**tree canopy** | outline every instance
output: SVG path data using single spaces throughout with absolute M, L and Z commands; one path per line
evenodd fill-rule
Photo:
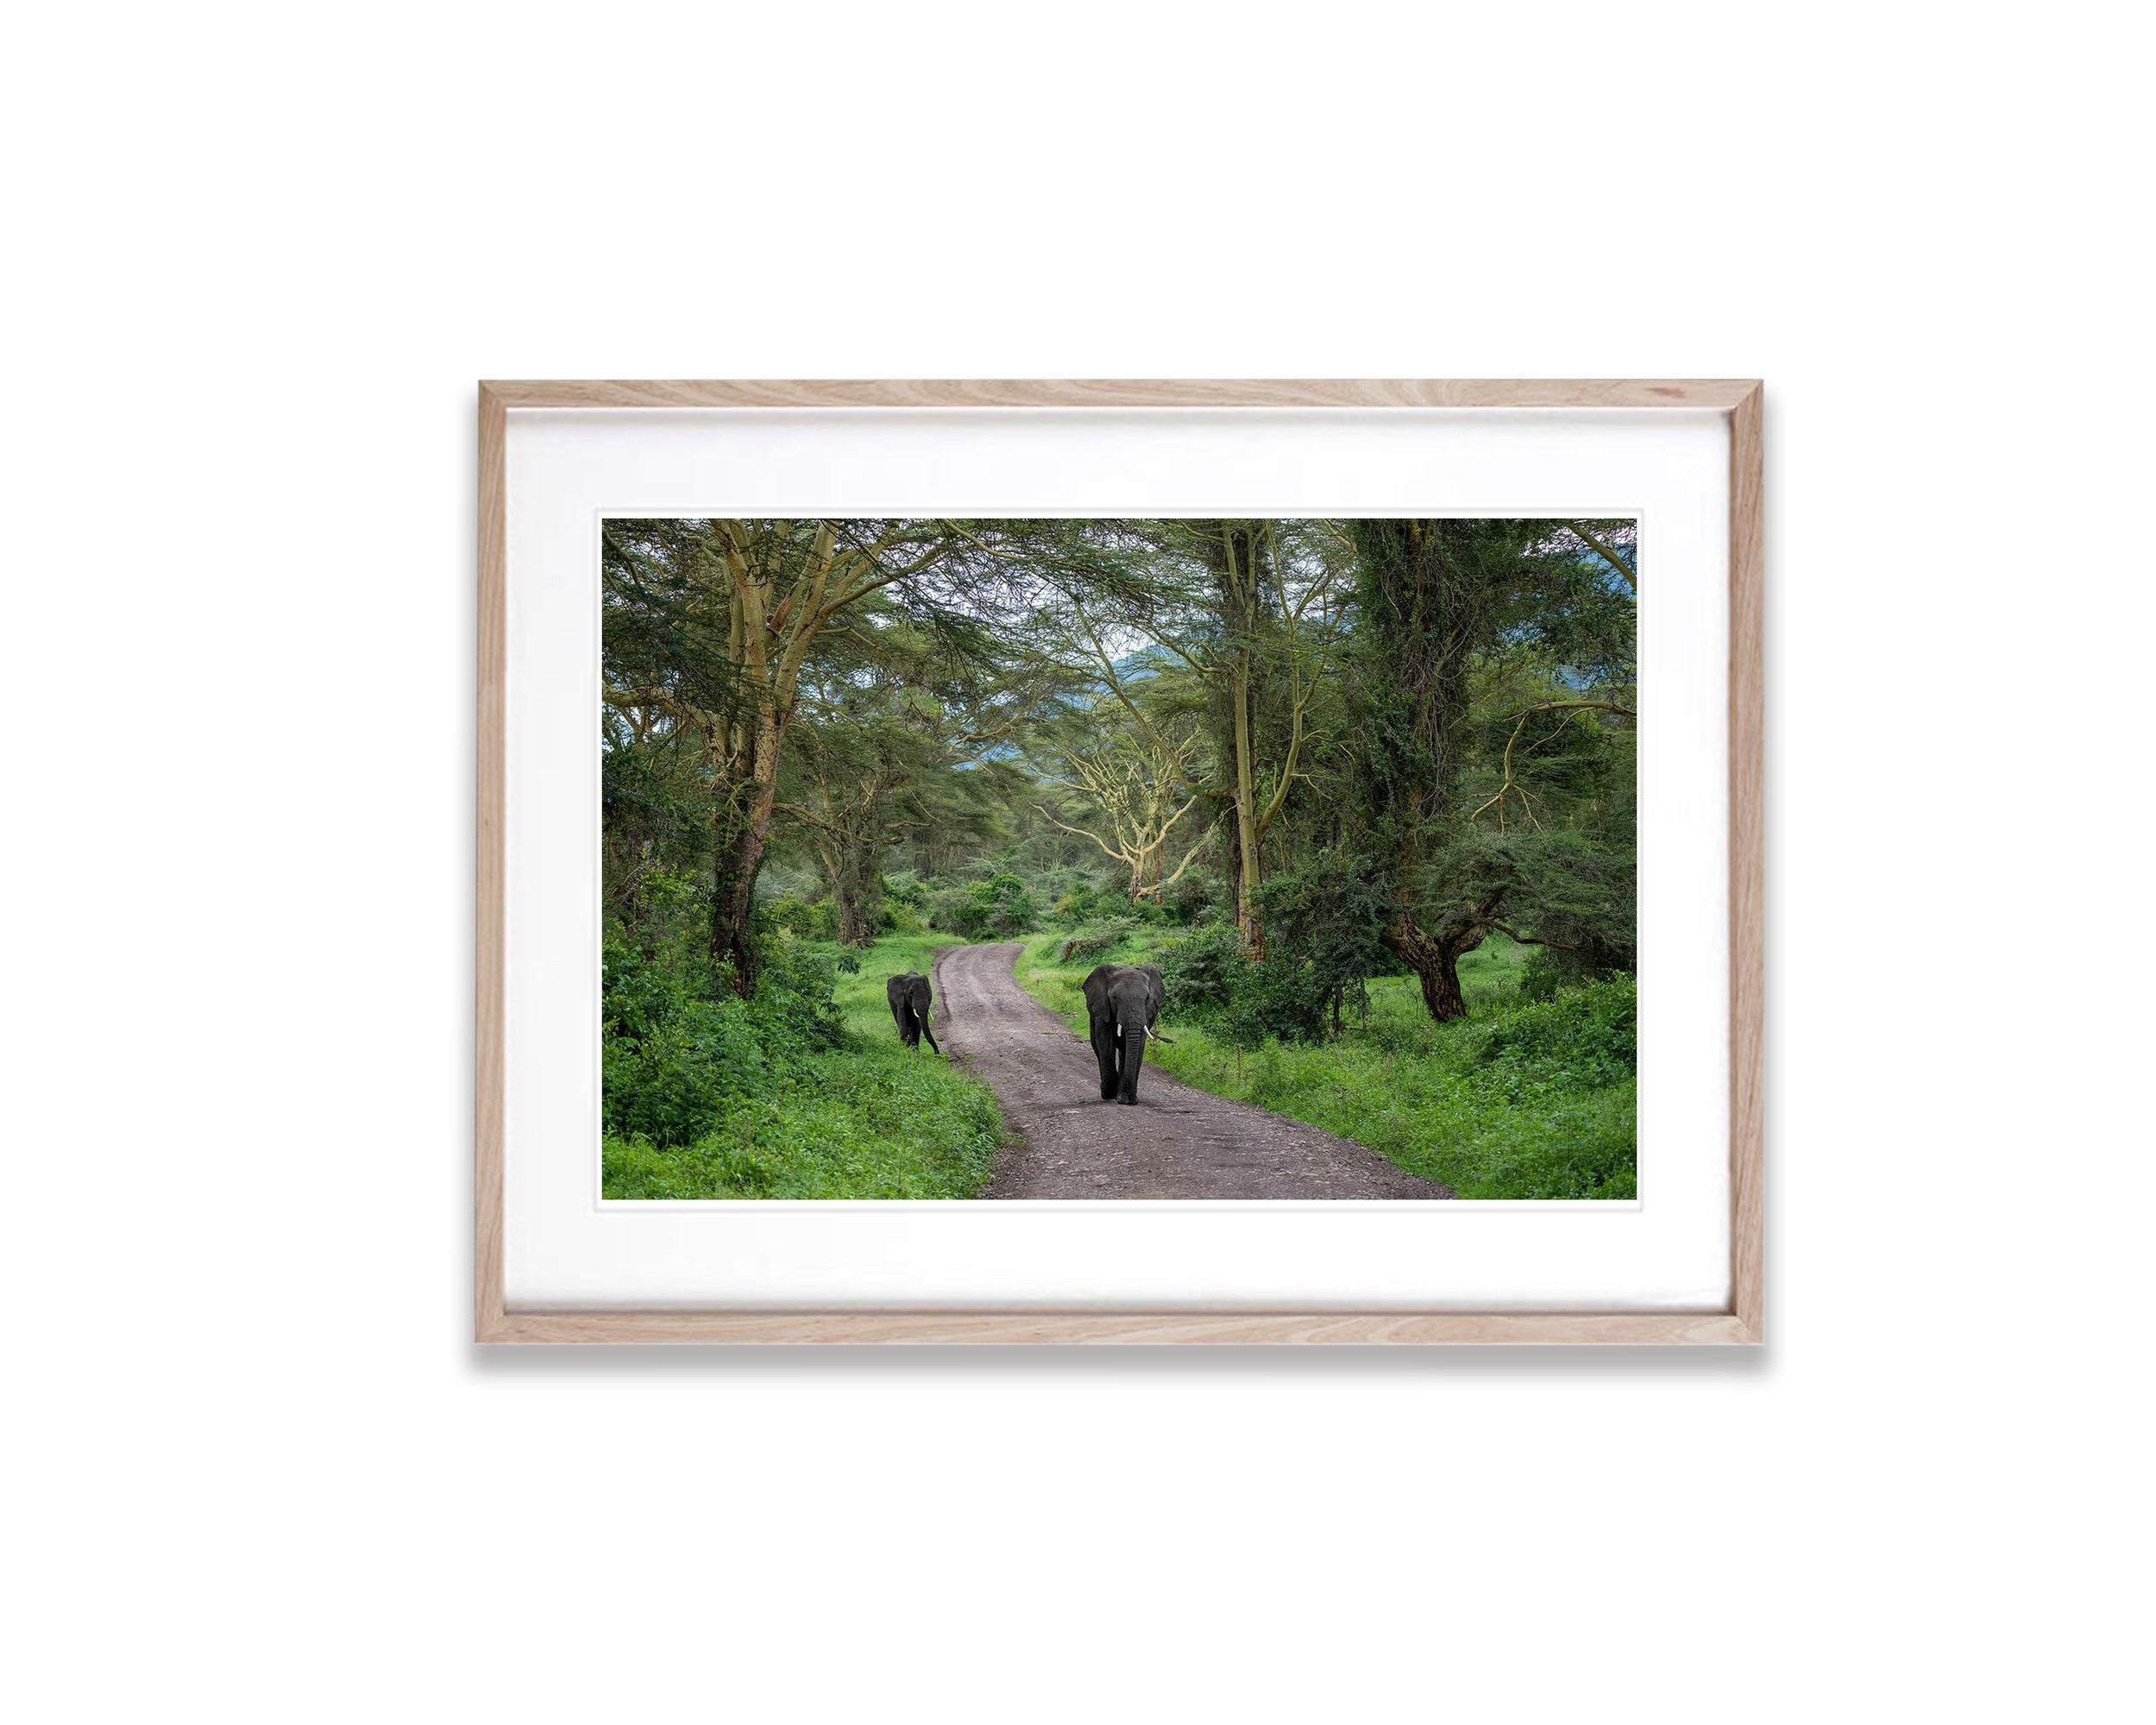
M 603 536 L 603 859 L 609 941 L 646 953 L 695 921 L 703 962 L 739 996 L 753 996 L 775 917 L 828 915 L 832 939 L 861 947 L 899 917 L 1003 928 L 1075 895 L 1139 916 L 1223 923 L 1248 960 L 1296 966 L 1332 1021 L 1366 976 L 1405 968 L 1440 1023 L 1467 1013 L 1457 964 L 1493 930 L 1535 947 L 1550 975 L 1619 973 L 1632 965 L 1635 526 L 1616 519 L 1118 520 L 664 519 L 607 521 Z

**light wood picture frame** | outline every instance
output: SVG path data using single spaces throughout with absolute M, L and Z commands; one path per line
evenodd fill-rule
M 1084 381 L 509 381 L 479 385 L 478 662 L 476 892 L 475 1337 L 480 1343 L 1203 1343 L 1756 1344 L 1763 1340 L 1763 781 L 1762 387 L 1753 380 L 1415 380 Z M 1646 414 L 1677 410 L 1719 413 L 1728 425 L 1728 1033 L 1729 1302 L 1719 1312 L 1429 1310 L 1327 1311 L 877 1310 L 511 1310 L 505 1296 L 506 842 L 507 622 L 507 416 L 512 409 L 638 410 L 656 407 L 829 409 L 887 408 L 1603 409 Z

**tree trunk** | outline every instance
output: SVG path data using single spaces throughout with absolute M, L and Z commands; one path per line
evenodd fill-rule
M 730 965 L 736 992 L 745 999 L 753 994 L 757 966 L 750 931 L 756 883 L 767 847 L 776 797 L 782 722 L 768 715 L 758 724 L 745 812 L 738 824 L 720 817 L 714 847 L 715 875 L 710 954 L 713 965 Z
M 1236 926 L 1252 953 L 1261 959 L 1264 954 L 1263 935 L 1254 907 L 1254 889 L 1260 878 L 1254 775 L 1251 757 L 1250 692 L 1248 669 L 1232 677 L 1232 691 L 1236 779 L 1235 805 L 1238 850 Z
M 1241 915 L 1242 867 L 1241 847 L 1232 824 L 1234 811 L 1231 803 L 1223 817 L 1230 825 L 1220 835 L 1220 849 L 1225 881 L 1227 901 L 1235 912 L 1235 924 L 1239 934 L 1243 931 Z
M 1469 921 L 1448 930 L 1444 936 L 1432 936 L 1420 929 L 1403 912 L 1381 935 L 1382 942 L 1417 975 L 1427 1011 L 1434 1022 L 1449 1023 L 1468 1016 L 1457 969 L 1457 960 L 1462 954 L 1480 946 L 1486 935 L 1486 926 L 1478 921 Z
M 1263 956 L 1263 933 L 1254 908 L 1254 894 L 1261 878 L 1254 756 L 1254 705 L 1260 668 L 1254 654 L 1260 613 L 1260 545 L 1258 535 L 1246 525 L 1223 520 L 1191 524 L 1216 582 L 1220 620 L 1230 657 L 1226 677 L 1227 712 L 1216 715 L 1216 722 L 1224 722 L 1226 750 L 1233 763 L 1233 804 L 1235 830 L 1230 869 L 1235 896 L 1235 926 L 1253 954 Z
M 839 912 L 837 938 L 841 944 L 865 947 L 873 943 L 875 931 L 865 903 L 871 872 L 865 847 L 846 844 L 839 853 L 833 868 L 833 889 Z
M 744 999 L 752 996 L 756 977 L 756 957 L 750 936 L 755 885 L 764 847 L 764 836 L 751 824 L 732 833 L 721 828 L 718 842 L 710 950 L 713 965 L 729 966 L 733 988 Z

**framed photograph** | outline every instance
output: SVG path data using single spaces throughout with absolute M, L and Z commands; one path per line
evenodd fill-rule
M 480 386 L 476 1329 L 481 1342 L 1757 1343 L 1762 1338 L 1762 395 L 1756 381 L 492 382 Z

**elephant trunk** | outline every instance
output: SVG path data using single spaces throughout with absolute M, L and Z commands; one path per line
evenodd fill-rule
M 1147 1033 L 1143 1024 L 1132 1024 L 1121 1028 L 1122 1054 L 1118 1100 L 1123 1105 L 1135 1105 L 1141 1067 L 1143 1061 Z

